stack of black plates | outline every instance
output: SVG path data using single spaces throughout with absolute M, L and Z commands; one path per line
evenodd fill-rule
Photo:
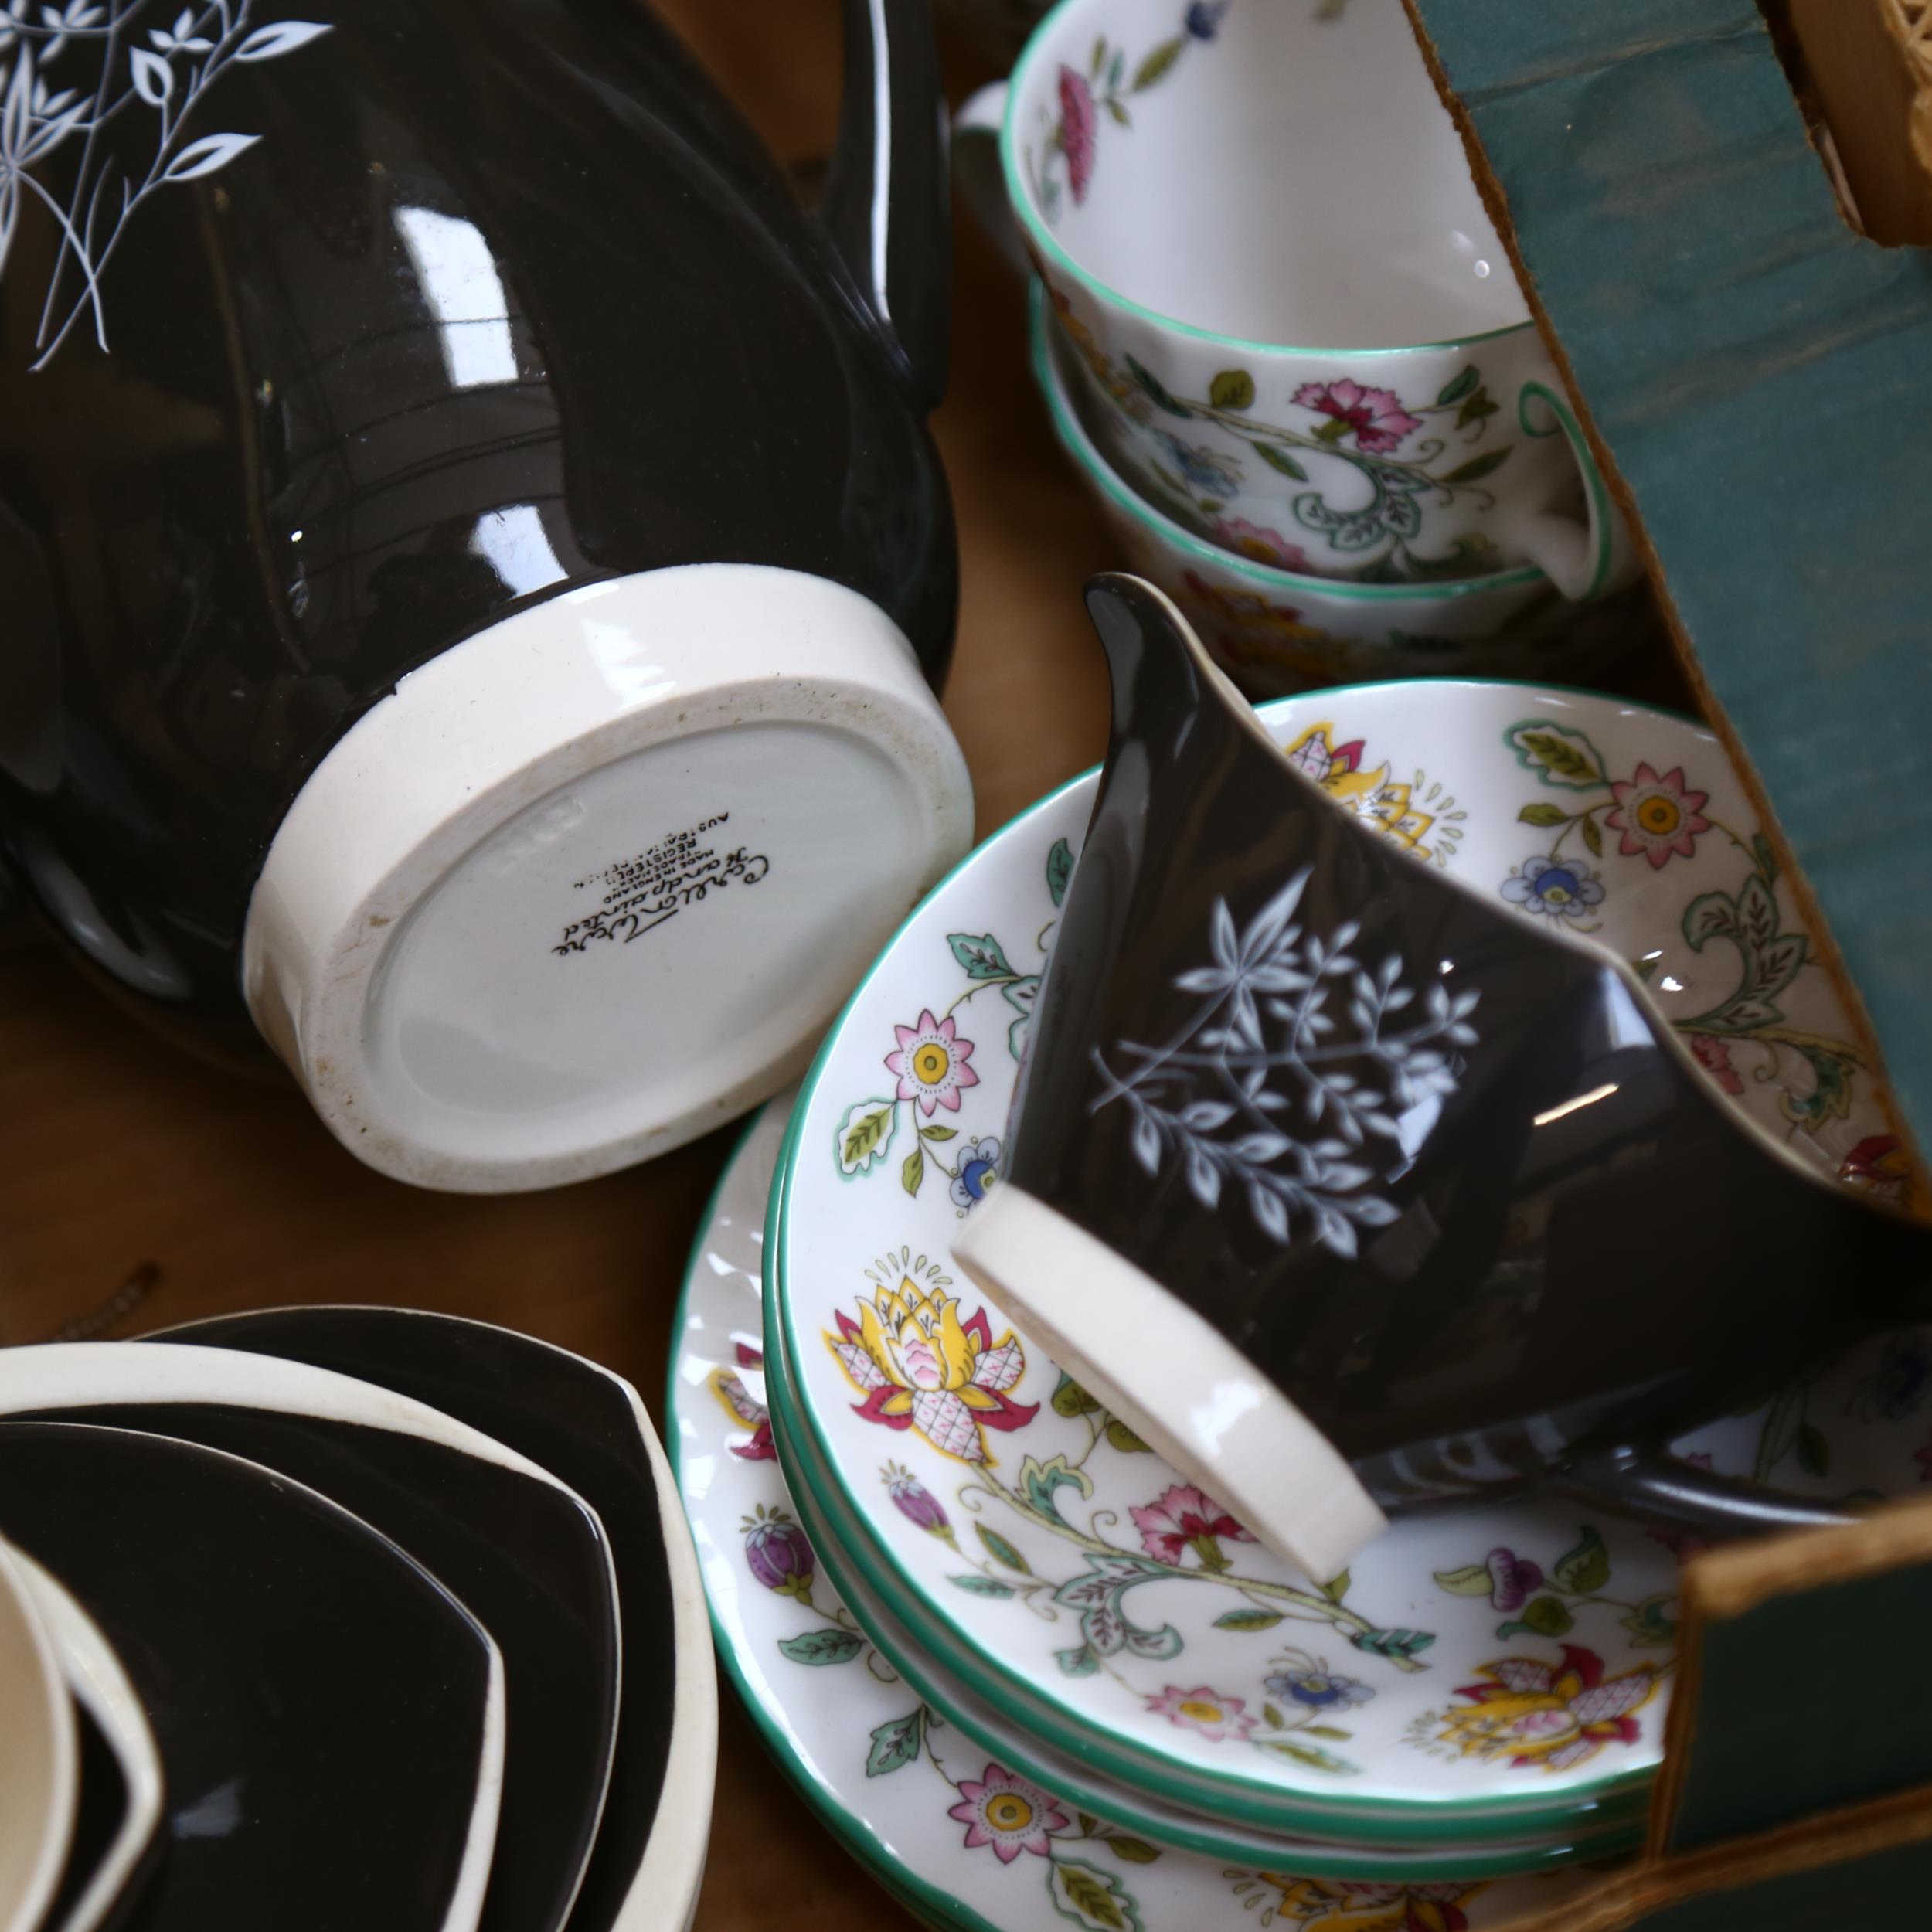
M 659 1446 L 631 1385 L 584 1359 L 509 1332 L 451 1318 L 374 1308 L 304 1308 L 220 1318 L 138 1343 L 60 1345 L 0 1352 L 0 1931 L 257 1932 L 682 1932 L 694 1911 L 706 1842 L 716 1745 L 713 1668 L 695 1558 Z

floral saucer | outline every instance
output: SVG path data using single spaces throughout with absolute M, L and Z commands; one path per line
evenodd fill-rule
M 1384 1877 L 1412 1882 L 1516 1876 L 1587 1859 L 1601 1860 L 1634 1847 L 1643 1837 L 1641 1818 L 1634 1815 L 1587 1832 L 1472 1845 L 1448 1844 L 1403 1851 L 1244 1831 L 1217 1818 L 1130 1791 L 1096 1775 L 1090 1767 L 1021 1731 L 961 1682 L 896 1620 L 854 1572 L 846 1546 L 857 1532 L 791 1417 L 786 1363 L 771 1355 L 760 1370 L 746 1366 L 736 1384 L 754 1403 L 762 1387 L 771 1440 L 801 1524 L 818 1555 L 821 1572 L 852 1611 L 867 1640 L 935 1713 L 1000 1762 L 1117 1828 L 1145 1835 L 1158 1844 L 1238 1863 L 1289 1867 L 1304 1876 Z M 906 1474 L 894 1500 L 932 1534 L 957 1543 L 957 1532 L 936 1497 Z
M 1134 1790 L 1267 1831 L 1386 1844 L 1525 1837 L 1642 1801 L 1658 1759 L 1675 1655 L 1676 1553 L 1672 1538 L 1547 1499 L 1398 1525 L 1341 1577 L 1305 1579 L 1265 1553 L 1214 1498 L 1184 1483 L 1032 1345 L 961 1294 L 947 1255 L 958 1223 L 997 1180 L 1005 1118 L 1040 967 L 1092 797 L 1085 778 L 1039 804 L 971 856 L 917 910 L 855 995 L 808 1079 L 789 1134 L 766 1326 L 791 1368 L 801 1427 L 856 1527 L 846 1553 L 889 1611 L 1010 1722 Z M 1741 1106 L 1852 1185 L 1895 1191 L 1903 1184 L 1874 1080 L 1742 791 L 1712 735 L 1687 721 L 1592 695 L 1512 685 L 1444 682 L 1334 689 L 1266 706 L 1263 721 L 1332 797 L 1478 890 L 1597 938 L 1634 961 L 1714 1080 Z M 1806 1444 L 1804 1464 L 1873 1490 L 1910 1488 L 1923 1472 L 1900 1441 L 1788 1396 L 1765 1415 L 1719 1424 L 1688 1446 L 1720 1469 L 1764 1472 Z M 902 1506 L 910 1478 L 961 1526 L 955 1549 Z
M 721 1660 L 770 1750 L 833 1833 L 909 1910 L 958 1932 L 1498 1932 L 1563 1905 L 1587 1880 L 1578 1872 L 1502 1880 L 1423 1881 L 1389 1873 L 1321 1876 L 1166 1849 L 1104 1825 L 968 1737 L 889 1665 L 831 1586 L 792 1506 L 758 1389 L 762 1221 L 784 1126 L 782 1101 L 760 1115 L 731 1161 L 696 1243 L 678 1317 L 667 1406 L 670 1452 L 699 1554 Z

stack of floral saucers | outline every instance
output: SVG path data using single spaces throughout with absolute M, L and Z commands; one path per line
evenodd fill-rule
M 691 1544 L 662 1451 L 631 1386 L 593 1363 L 522 1335 L 455 1318 L 379 1308 L 312 1307 L 229 1315 L 140 1342 L 24 1346 L 0 1352 L 0 1920 L 6 1932 L 91 1932 L 124 1921 L 148 1932 L 685 1932 L 702 1874 L 716 1751 L 715 1676 Z
M 776 1751 L 838 1833 L 914 1910 L 952 1926 L 1209 1932 L 1248 1925 L 1492 1930 L 1544 1921 L 1590 1869 L 1636 1843 L 1660 1759 L 1675 1662 L 1678 1537 L 1543 1498 L 1396 1526 L 1339 1577 L 1300 1577 L 1261 1548 L 1217 1499 L 1184 1481 L 965 1287 L 947 1259 L 953 1236 L 998 1178 L 1005 1117 L 1038 981 L 1093 797 L 1088 777 L 1046 799 L 976 852 L 915 913 L 855 996 L 792 1105 L 758 1121 L 729 1171 L 694 1253 L 672 1372 L 673 1451 L 724 1657 Z M 1265 707 L 1264 725 L 1332 799 L 1472 887 L 1634 959 L 1715 1083 L 1854 1187 L 1903 1185 L 1880 1097 L 1736 779 L 1711 734 L 1686 720 L 1576 692 L 1451 682 L 1335 689 Z M 1680 1445 L 1685 1454 L 1830 1496 L 1911 1488 L 1931 1464 L 1932 1349 L 1914 1332 L 1876 1343 L 1776 1402 Z M 1631 1282 L 1629 1319 L 1644 1320 L 1644 1284 Z

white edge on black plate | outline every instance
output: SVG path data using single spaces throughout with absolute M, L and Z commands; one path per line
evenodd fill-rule
M 346 1311 L 421 1316 L 496 1330 L 580 1364 L 613 1383 L 629 1404 L 652 1472 L 672 1597 L 675 1713 L 658 1810 L 649 1838 L 611 1932 L 683 1932 L 695 1915 L 707 1855 L 716 1776 L 718 1726 L 716 1681 L 708 1610 L 685 1512 L 668 1461 L 638 1390 L 626 1378 L 593 1359 L 504 1325 L 377 1304 L 328 1304 Z M 197 1351 L 187 1343 L 170 1344 L 167 1352 L 266 1360 L 233 1349 Z M 311 1304 L 247 1310 L 250 1316 L 311 1313 Z M 685 1899 L 685 1916 L 674 1924 L 661 1916 L 664 1900 Z M 424 1406 L 371 1384 L 359 1384 L 396 1401 Z M 189 1335 L 198 1322 L 172 1325 L 168 1335 Z M 515 1451 L 504 1448 L 504 1455 L 522 1461 Z M 444 1418 L 459 1430 L 468 1426 Z
M 41 1928 L 41 1932 L 89 1932 L 104 1918 L 124 1889 L 160 1824 L 164 1798 L 164 1775 L 158 1750 L 138 1695 L 100 1628 L 58 1580 L 22 1550 L 9 1550 L 53 1643 L 69 1691 L 92 1716 L 114 1753 L 127 1792 L 124 1816 L 101 1860 L 64 1919 Z

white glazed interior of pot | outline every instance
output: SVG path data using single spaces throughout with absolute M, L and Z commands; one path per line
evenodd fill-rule
M 1522 323 L 1529 312 L 1399 0 L 1072 0 L 1049 19 L 1017 73 L 1009 138 L 1034 223 L 1087 273 L 1131 302 L 1196 327 L 1256 342 L 1340 348 L 1387 348 L 1445 341 Z
M 803 723 L 742 723 L 654 747 L 602 767 L 536 801 L 471 850 L 413 910 L 386 953 L 368 1003 L 364 1041 L 383 1114 L 420 1145 L 455 1162 L 546 1155 L 638 1130 L 641 1111 L 668 1120 L 733 1096 L 737 1084 L 784 1058 L 832 1007 L 925 882 L 927 832 L 919 801 L 903 773 L 876 747 L 838 728 Z

